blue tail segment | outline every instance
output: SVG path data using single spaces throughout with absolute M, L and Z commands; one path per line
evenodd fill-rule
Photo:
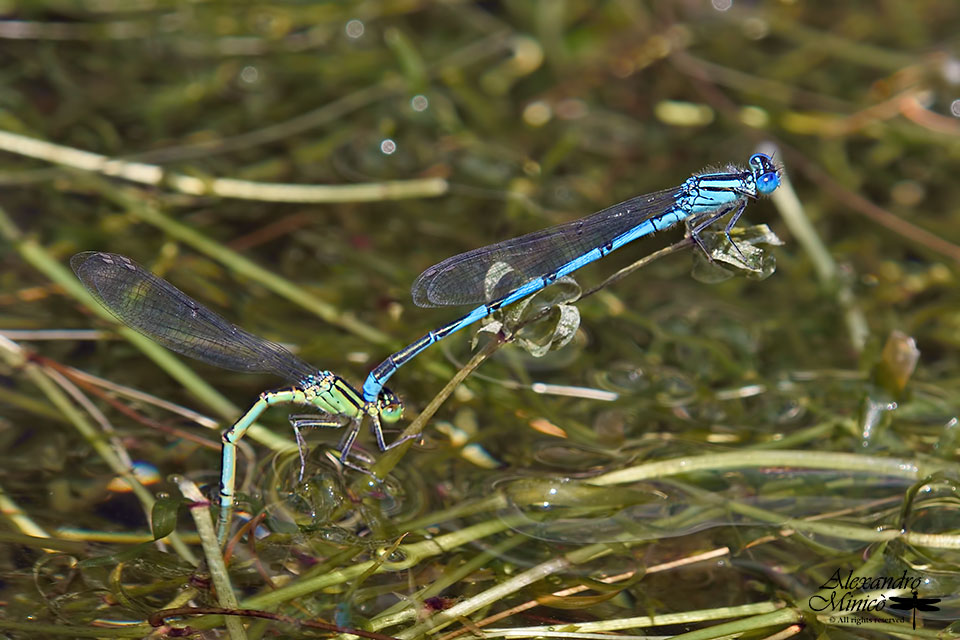
M 702 249 L 699 233 L 719 219 L 731 215 L 725 230 L 727 237 L 750 200 L 773 193 L 780 185 L 780 170 L 766 154 L 751 155 L 746 169 L 728 165 L 723 171 L 693 175 L 678 187 L 635 197 L 584 218 L 453 256 L 424 271 L 412 286 L 413 301 L 420 306 L 480 304 L 463 317 L 428 333 L 386 359 L 370 372 L 362 388 L 364 400 L 376 401 L 384 385 L 396 370 L 432 344 L 504 307 L 541 290 L 555 281 L 637 239 L 688 220 L 691 236 Z

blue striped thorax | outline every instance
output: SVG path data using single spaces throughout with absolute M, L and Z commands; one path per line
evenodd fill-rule
M 681 214 L 681 217 L 696 216 L 716 211 L 725 206 L 746 199 L 770 194 L 780 186 L 779 170 L 768 156 L 759 153 L 753 155 L 749 160 L 750 171 L 728 171 L 695 175 L 685 181 L 679 191 L 673 210 Z

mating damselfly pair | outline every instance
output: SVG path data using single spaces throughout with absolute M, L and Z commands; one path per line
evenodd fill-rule
M 236 449 L 237 443 L 261 413 L 273 405 L 304 405 L 320 412 L 317 417 L 292 417 L 299 444 L 301 426 L 348 427 L 339 445 L 341 463 L 363 471 L 349 460 L 349 453 L 364 418 L 369 417 L 379 448 L 384 451 L 405 441 L 385 442 L 380 422 L 396 422 L 404 409 L 399 399 L 382 385 L 404 364 L 432 344 L 539 290 L 630 242 L 684 221 L 695 244 L 705 250 L 700 233 L 719 219 L 729 218 L 724 230 L 727 238 L 750 200 L 773 193 L 780 184 L 779 169 L 766 154 L 751 155 L 746 170 L 731 166 L 722 171 L 696 174 L 677 187 L 632 198 L 587 217 L 454 256 L 424 271 L 411 288 L 415 304 L 422 306 L 481 304 L 467 315 L 425 335 L 388 358 L 369 373 L 361 393 L 335 373 L 314 368 L 279 345 L 252 334 L 232 324 L 128 258 L 105 252 L 82 252 L 70 259 L 74 271 L 96 300 L 124 324 L 176 352 L 229 370 L 272 373 L 292 383 L 291 387 L 262 393 L 256 403 L 223 434 L 219 500 L 221 510 L 218 534 L 222 543 L 228 531 L 235 499 Z M 491 279 L 491 271 L 502 269 L 503 277 Z

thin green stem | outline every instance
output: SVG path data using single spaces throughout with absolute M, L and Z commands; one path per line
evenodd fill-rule
M 858 471 L 917 480 L 937 471 L 957 468 L 955 464 L 943 461 L 929 460 L 921 464 L 912 460 L 857 454 L 809 451 L 781 450 L 760 451 L 745 451 L 676 458 L 629 467 L 595 477 L 590 480 L 590 484 L 607 485 L 637 482 L 666 476 L 699 471 L 749 467 L 796 467 L 816 469 L 842 469 L 848 471 Z
M 710 640 L 714 638 L 735 637 L 748 633 L 771 627 L 795 624 L 803 621 L 803 615 L 798 611 L 791 608 L 786 608 L 776 611 L 726 623 L 719 624 L 698 630 L 674 636 L 671 640 Z
M 183 477 L 177 477 L 176 481 L 185 498 L 193 502 L 190 511 L 197 529 L 216 593 L 218 604 L 225 609 L 235 610 L 239 608 L 239 603 L 233 590 L 210 513 L 209 503 L 199 490 L 195 483 Z M 225 624 L 233 640 L 246 640 L 247 636 L 241 619 L 236 616 L 225 616 Z
M 53 638 L 57 637 L 74 638 L 142 638 L 149 637 L 154 630 L 150 625 L 142 624 L 118 627 L 100 626 L 75 626 L 12 621 L 0 619 L 0 629 L 29 634 L 23 637 L 40 638 Z
M 534 637 L 549 631 L 562 631 L 566 629 L 580 633 L 600 633 L 635 628 L 645 628 L 692 624 L 723 619 L 763 615 L 783 611 L 783 604 L 778 602 L 760 602 L 746 605 L 715 608 L 711 609 L 687 611 L 649 616 L 640 616 L 628 618 L 618 618 L 589 622 L 580 622 L 569 625 L 553 625 L 506 628 L 483 628 L 484 636 L 513 638 Z
M 399 199 L 435 197 L 445 194 L 449 188 L 446 180 L 439 178 L 422 178 L 359 184 L 333 185 L 309 185 L 255 182 L 229 178 L 212 178 L 204 179 L 168 171 L 159 166 L 109 157 L 5 131 L 0 131 L 0 149 L 24 156 L 43 160 L 82 171 L 87 171 L 151 186 L 165 186 L 184 194 L 196 196 L 212 196 L 259 201 L 313 203 L 386 201 Z

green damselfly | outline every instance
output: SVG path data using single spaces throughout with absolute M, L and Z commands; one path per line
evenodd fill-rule
M 386 445 L 380 421 L 391 423 L 402 417 L 403 405 L 388 389 L 374 402 L 364 402 L 360 393 L 341 377 L 329 371 L 315 369 L 282 346 L 239 328 L 194 300 L 165 280 L 151 273 L 126 256 L 110 253 L 90 251 L 76 254 L 70 262 L 75 273 L 95 299 L 121 322 L 173 351 L 216 366 L 235 371 L 272 373 L 292 383 L 291 387 L 262 393 L 253 406 L 222 434 L 222 453 L 219 496 L 220 506 L 219 538 L 222 544 L 228 533 L 235 501 L 236 455 L 237 443 L 255 421 L 268 407 L 276 405 L 300 405 L 319 410 L 322 415 L 290 418 L 303 452 L 299 426 L 348 427 L 339 445 L 340 461 L 347 466 L 364 471 L 347 458 L 364 417 L 368 415 L 380 449 L 386 450 L 400 443 L 402 439 Z

